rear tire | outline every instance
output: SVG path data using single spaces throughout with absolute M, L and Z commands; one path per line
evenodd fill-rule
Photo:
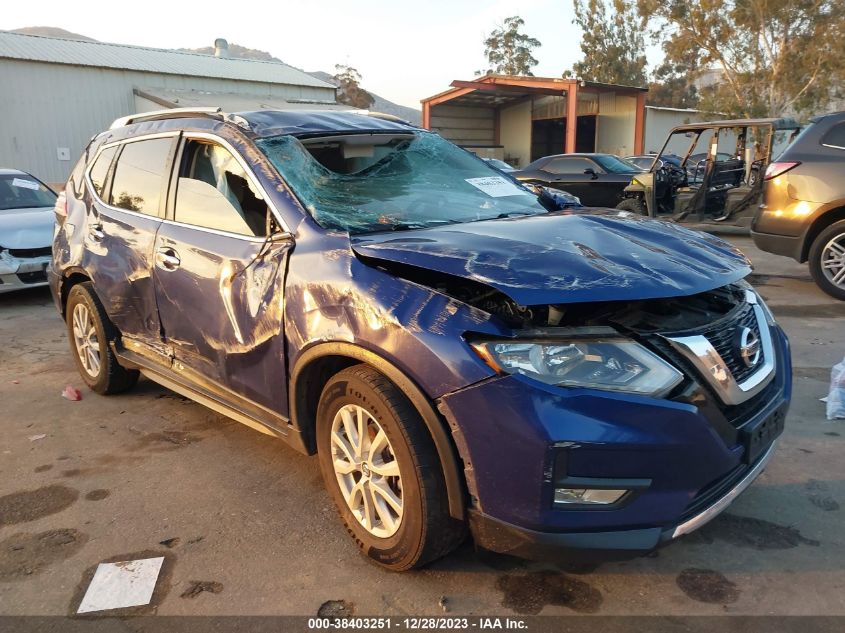
M 646 206 L 641 198 L 637 197 L 630 197 L 624 199 L 616 205 L 616 209 L 627 211 L 643 216 L 647 216 L 648 214 Z
M 82 379 L 91 390 L 103 395 L 116 394 L 132 388 L 138 380 L 139 372 L 135 370 L 127 370 L 119 364 L 111 348 L 111 343 L 120 337 L 118 331 L 109 319 L 90 282 L 83 282 L 72 287 L 68 296 L 66 311 L 66 323 L 71 351 Z
M 809 252 L 809 266 L 810 272 L 816 284 L 826 293 L 836 299 L 845 301 L 845 220 L 841 220 L 824 229 L 813 242 Z
M 418 412 L 405 395 L 389 380 L 371 367 L 362 364 L 345 369 L 329 379 L 323 390 L 318 407 L 316 435 L 319 461 L 325 484 L 348 531 L 362 552 L 374 562 L 390 570 L 401 571 L 419 567 L 448 553 L 460 543 L 464 534 L 464 524 L 450 517 L 444 477 L 434 444 Z

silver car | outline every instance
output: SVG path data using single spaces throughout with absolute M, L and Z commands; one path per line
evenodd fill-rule
M 54 208 L 58 195 L 36 178 L 22 171 L 10 169 L 0 169 L 0 294 L 24 288 L 47 285 L 46 268 L 51 259 L 53 228 L 55 223 Z

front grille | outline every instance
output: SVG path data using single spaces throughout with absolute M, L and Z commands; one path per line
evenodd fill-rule
M 756 371 L 765 360 L 761 350 L 759 362 L 754 366 L 750 367 L 746 365 L 740 354 L 737 343 L 738 332 L 743 328 L 749 328 L 759 340 L 760 333 L 755 312 L 752 304 L 746 302 L 729 324 L 716 327 L 700 332 L 707 338 L 724 361 L 737 383 L 742 383 Z
M 18 277 L 22 283 L 27 284 L 33 284 L 47 282 L 46 271 L 41 270 L 39 271 L 24 273 L 18 273 Z
M 751 398 L 737 405 L 725 406 L 720 407 L 723 414 L 730 424 L 736 428 L 740 428 L 746 424 L 749 420 L 755 416 L 770 402 L 776 397 L 782 386 L 778 380 L 774 379 L 760 392 Z
M 52 249 L 51 245 L 46 247 L 25 249 L 8 249 L 9 254 L 13 257 L 18 258 L 34 258 L 48 256 L 52 256 Z

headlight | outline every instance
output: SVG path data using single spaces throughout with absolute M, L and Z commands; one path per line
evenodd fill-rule
M 581 387 L 661 397 L 682 381 L 683 375 L 669 364 L 636 342 L 622 338 L 570 338 L 558 340 L 538 340 L 474 342 L 472 346 L 482 359 L 499 372 L 524 375 L 547 384 L 571 387 Z

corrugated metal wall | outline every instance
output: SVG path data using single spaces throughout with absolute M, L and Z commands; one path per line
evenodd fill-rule
M 330 88 L 295 86 L 161 74 L 4 59 L 0 59 L 0 167 L 17 168 L 30 172 L 45 182 L 63 183 L 91 136 L 105 129 L 115 118 L 136 112 L 133 88 L 165 88 L 198 89 L 223 92 L 244 92 L 253 95 L 291 99 L 334 100 L 334 90 Z M 57 148 L 69 148 L 70 160 L 58 160 Z
M 495 143 L 495 109 L 491 107 L 477 107 L 441 105 L 431 107 L 430 129 L 456 144 L 464 146 L 489 146 Z
M 599 95 L 599 111 L 597 125 L 596 151 L 624 156 L 632 154 L 634 149 L 636 122 L 636 97 L 607 92 Z

